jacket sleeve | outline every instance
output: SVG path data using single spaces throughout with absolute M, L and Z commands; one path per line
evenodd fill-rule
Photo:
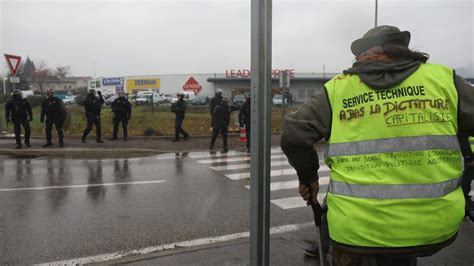
M 101 93 L 99 96 L 99 101 L 100 105 L 106 104 L 105 103 L 105 101 L 103 96 L 102 95 Z
M 32 109 L 30 104 L 28 100 L 25 99 L 25 103 L 27 111 L 29 117 L 33 117 Z
M 241 109 L 240 109 L 238 117 L 239 121 L 239 125 L 242 126 L 244 123 L 243 119 L 244 113 L 244 106 L 246 105 L 242 105 Z
M 459 130 L 470 136 L 474 136 L 474 87 L 472 86 L 460 76 L 456 75 L 455 78 L 455 85 L 458 92 L 458 118 Z
M 10 121 L 11 119 L 11 110 L 10 101 L 7 101 L 5 105 L 5 117 L 6 121 Z
M 129 101 L 127 101 L 126 103 L 127 109 L 127 111 L 128 117 L 126 118 L 130 119 L 132 114 L 132 107 Z
M 44 100 L 41 105 L 41 108 L 40 121 L 43 121 L 44 120 L 46 105 L 46 100 L 48 99 L 44 99 Z
M 314 147 L 315 143 L 323 139 L 328 140 L 330 136 L 331 118 L 331 110 L 325 90 L 314 95 L 310 100 L 305 103 L 296 111 L 287 115 L 282 128 L 281 143 L 281 148 L 288 158 L 290 163 L 296 170 L 300 183 L 307 184 L 318 180 L 319 159 L 316 151 Z

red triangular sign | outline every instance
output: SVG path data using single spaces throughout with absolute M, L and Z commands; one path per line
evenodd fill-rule
M 184 85 L 183 88 L 184 91 L 193 91 L 196 95 L 202 90 L 202 86 L 192 77 L 190 77 Z
M 10 70 L 14 77 L 16 74 L 18 70 L 20 64 L 21 58 L 20 56 L 12 55 L 8 54 L 4 54 L 6 60 Z

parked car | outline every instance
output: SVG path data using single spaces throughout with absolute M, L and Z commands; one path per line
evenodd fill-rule
M 111 105 L 114 100 L 118 98 L 118 96 L 116 95 L 114 95 L 109 97 L 105 100 L 105 104 L 107 105 Z
M 243 105 L 243 102 L 244 104 L 246 99 L 245 95 L 241 94 L 237 95 L 235 95 L 232 100 L 232 105 L 237 106 L 239 107 Z
M 209 104 L 210 100 L 211 99 L 207 96 L 198 96 L 190 103 L 193 105 L 205 105 Z
M 196 97 L 193 91 L 183 91 L 184 95 L 184 100 L 187 102 L 193 103 L 192 102 L 195 98 Z M 171 101 L 171 105 L 172 104 L 176 103 L 178 99 L 177 97 L 173 97 Z
M 149 104 L 151 101 L 151 95 L 139 95 L 141 96 L 137 96 L 136 100 L 135 98 L 135 103 L 138 105 L 145 104 Z
M 283 105 L 283 96 L 280 94 L 275 94 L 272 99 L 272 105 Z M 287 104 L 287 99 L 285 99 L 285 104 Z
M 63 102 L 65 105 L 69 105 L 77 103 L 77 100 L 78 96 L 74 95 L 70 96 L 66 96 L 63 100 Z

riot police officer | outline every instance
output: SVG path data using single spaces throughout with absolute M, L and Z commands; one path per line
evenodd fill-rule
M 213 130 L 209 149 L 211 150 L 214 148 L 214 144 L 219 133 L 223 136 L 223 148 L 222 152 L 227 154 L 228 150 L 228 144 L 227 140 L 228 132 L 228 127 L 230 122 L 230 118 L 231 110 L 229 107 L 229 103 L 227 98 L 223 98 L 219 104 L 215 108 L 212 116 L 213 122 L 212 120 Z
M 184 100 L 184 93 L 180 92 L 177 93 L 178 101 L 172 105 L 170 110 L 176 114 L 175 119 L 175 137 L 173 141 L 174 142 L 180 141 L 179 137 L 181 133 L 185 137 L 182 139 L 186 140 L 189 136 L 189 134 L 182 128 L 182 124 L 185 117 L 185 115 L 187 104 Z
M 216 92 L 214 97 L 211 99 L 210 106 L 211 123 L 211 127 L 214 127 L 213 122 L 214 122 L 214 118 L 213 117 L 215 109 L 217 106 L 217 105 L 221 104 L 221 102 L 223 98 L 222 93 L 223 95 L 223 93 L 222 89 L 217 89 L 217 92 Z
M 96 128 L 96 143 L 104 143 L 101 139 L 101 107 L 105 102 L 100 91 L 99 90 L 97 98 L 95 90 L 91 89 L 86 97 L 84 101 L 85 114 L 87 121 L 87 126 L 83 133 L 81 140 L 82 144 L 86 142 L 86 138 L 88 134 L 92 129 L 94 124 Z
M 112 102 L 111 107 L 113 114 L 113 136 L 109 140 L 116 140 L 118 131 L 119 124 L 122 123 L 123 133 L 123 138 L 126 142 L 128 139 L 128 130 L 127 126 L 129 121 L 131 117 L 131 104 L 125 96 L 123 92 L 119 92 L 119 97 Z
M 42 146 L 45 147 L 52 146 L 52 131 L 53 123 L 57 131 L 59 143 L 59 147 L 64 147 L 64 143 L 63 138 L 64 138 L 63 131 L 63 126 L 66 116 L 66 110 L 62 102 L 59 98 L 55 97 L 52 89 L 48 89 L 47 94 L 47 98 L 43 102 L 41 108 L 41 113 L 40 122 L 43 123 L 46 114 L 46 124 L 45 128 L 46 134 L 46 143 Z
M 15 90 L 11 98 L 7 102 L 5 106 L 5 115 L 7 124 L 13 121 L 16 144 L 16 149 L 22 148 L 21 141 L 21 126 L 23 126 L 25 133 L 24 137 L 26 146 L 31 147 L 30 142 L 30 131 L 31 133 L 29 122 L 33 120 L 33 116 L 31 106 L 28 100 L 22 98 L 22 94 L 20 90 Z
M 251 119 L 251 112 L 250 99 L 250 95 L 247 95 L 245 103 L 243 104 L 239 113 L 239 124 L 242 129 L 245 125 L 246 133 L 246 138 L 247 140 L 246 145 L 247 149 L 247 153 L 250 153 L 250 133 L 251 127 L 250 129 Z

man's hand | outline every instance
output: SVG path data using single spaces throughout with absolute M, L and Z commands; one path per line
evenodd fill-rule
M 33 116 L 29 116 L 29 121 L 33 121 Z
M 312 203 L 317 203 L 317 197 L 319 189 L 319 185 L 318 181 L 308 184 L 310 185 L 308 186 L 300 183 L 299 188 L 299 192 L 302 197 L 307 203 L 307 205 L 310 205 Z
M 97 91 L 98 95 L 102 95 L 101 91 Z

